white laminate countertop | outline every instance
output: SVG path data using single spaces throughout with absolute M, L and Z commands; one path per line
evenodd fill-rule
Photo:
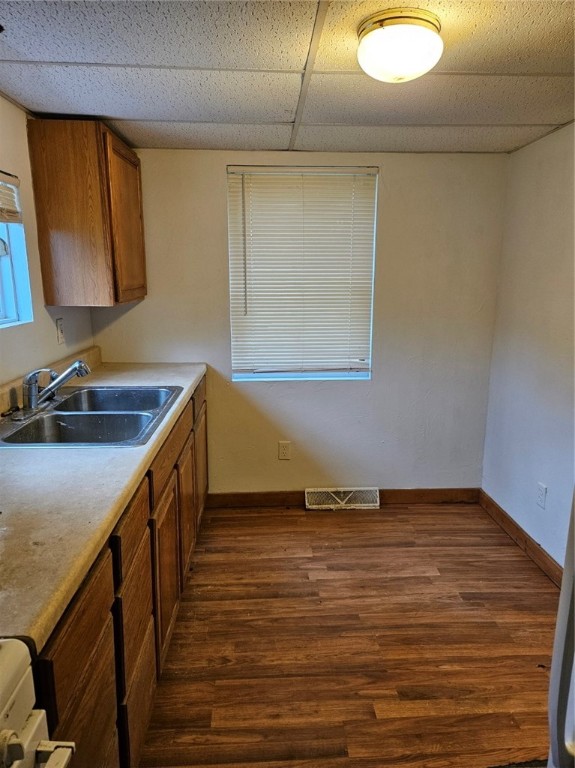
M 0 637 L 20 636 L 32 639 L 40 651 L 106 541 L 153 459 L 206 371 L 204 364 L 103 364 L 87 377 L 73 380 L 67 385 L 108 385 L 135 386 L 166 385 L 183 387 L 183 391 L 146 444 L 138 447 L 0 447 Z

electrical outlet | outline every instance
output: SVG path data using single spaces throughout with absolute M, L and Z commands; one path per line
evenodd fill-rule
M 291 460 L 291 441 L 278 441 L 278 460 Z
M 57 318 L 56 320 L 57 340 L 57 344 L 61 345 L 65 343 L 65 338 L 63 324 L 63 318 Z
M 545 509 L 546 505 L 547 486 L 541 483 L 538 483 L 537 490 L 537 505 L 544 509 Z

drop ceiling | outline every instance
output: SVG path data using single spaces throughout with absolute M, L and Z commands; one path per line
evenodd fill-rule
M 574 0 L 416 0 L 412 3 L 326 0 L 200 1 L 90 0 L 83 2 L 1 0 L 0 5 L 0 92 L 30 112 L 101 117 L 135 147 L 313 151 L 510 152 L 573 120 L 573 54 Z M 438 14 L 446 51 L 434 71 L 417 80 L 402 84 L 384 84 L 371 79 L 360 70 L 356 58 L 357 28 L 363 19 L 379 10 L 400 6 L 417 6 Z

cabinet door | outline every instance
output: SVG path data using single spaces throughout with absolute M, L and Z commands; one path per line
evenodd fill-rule
M 40 706 L 47 710 L 49 728 L 51 732 L 73 706 L 79 680 L 90 670 L 95 646 L 103 630 L 111 616 L 111 609 L 114 600 L 111 553 L 107 552 L 97 562 L 83 584 L 37 662 L 36 671 L 39 688 L 38 697 Z
M 195 445 L 196 494 L 196 533 L 199 529 L 202 514 L 204 509 L 208 488 L 208 466 L 207 443 L 207 407 L 205 402 L 194 425 Z
M 54 120 L 32 119 L 28 121 L 28 134 L 38 230 L 38 241 L 46 305 L 79 306 L 109 306 L 114 304 L 112 269 L 107 200 L 107 192 L 102 183 L 102 156 L 100 140 L 100 124 L 94 121 Z
M 68 709 L 53 734 L 54 740 L 75 741 L 76 751 L 73 760 L 73 768 L 104 768 L 118 764 L 118 753 L 110 754 L 112 745 L 116 743 L 116 719 L 117 715 L 115 673 L 114 640 L 112 620 L 110 615 L 84 676 L 76 681 L 75 694 Z
M 151 556 L 149 530 L 146 529 L 131 568 L 117 595 L 115 605 L 115 614 L 118 643 L 118 689 L 121 699 L 125 696 L 132 682 L 141 648 L 152 614 L 152 592 Z
M 120 303 L 143 298 L 146 294 L 146 279 L 139 158 L 122 141 L 108 131 L 104 131 L 108 177 L 115 281 L 116 301 Z
M 132 685 L 123 702 L 119 705 L 118 722 L 121 737 L 122 763 L 127 768 L 133 768 L 139 765 L 139 757 L 145 738 L 153 703 L 156 686 L 156 653 L 154 635 L 154 624 L 151 616 L 138 658 Z
M 158 670 L 158 675 L 161 670 L 177 614 L 180 588 L 179 540 L 176 473 L 174 469 L 169 481 L 151 517 L 153 537 L 154 551 L 153 561 L 154 565 L 154 600 Z
M 194 436 L 191 434 L 176 464 L 178 476 L 178 491 L 180 522 L 180 566 L 181 588 L 184 588 L 186 574 L 192 552 L 194 547 L 196 535 L 196 501 Z

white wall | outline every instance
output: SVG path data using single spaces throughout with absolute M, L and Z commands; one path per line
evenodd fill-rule
M 21 110 L 0 96 L 0 169 L 18 176 L 21 182 L 20 191 L 27 247 L 33 301 L 34 321 L 23 325 L 0 329 L 0 384 L 16 378 L 28 371 L 69 355 L 92 344 L 91 318 L 89 309 L 48 308 L 44 306 L 37 239 L 36 223 L 26 131 L 26 114 Z M 56 316 L 63 318 L 66 344 L 58 346 L 55 325 Z
M 573 490 L 574 448 L 574 369 L 573 365 L 574 333 L 573 303 L 574 263 L 573 126 L 569 126 L 515 153 L 511 158 L 499 287 L 497 319 L 494 339 L 483 477 L 483 489 L 559 562 L 563 562 L 566 534 Z M 545 511 L 536 504 L 537 482 L 549 487 Z
M 202 361 L 208 363 L 210 488 L 212 492 L 287 490 L 339 484 L 387 487 L 476 487 L 480 485 L 488 384 L 507 157 L 491 155 L 350 155 L 141 150 L 149 291 L 146 300 L 128 312 L 118 308 L 93 312 L 94 337 L 106 361 Z M 373 378 L 371 382 L 230 383 L 230 348 L 226 200 L 226 163 L 285 163 L 381 165 L 376 279 Z M 293 460 L 277 461 L 277 440 L 293 440 Z

